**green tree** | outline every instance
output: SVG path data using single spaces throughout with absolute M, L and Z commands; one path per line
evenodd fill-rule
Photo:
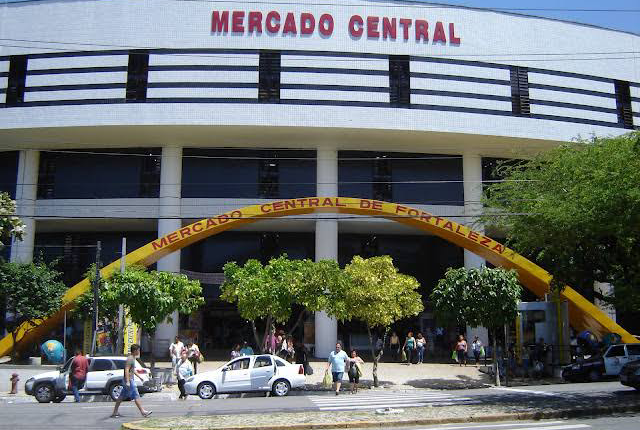
M 266 266 L 254 259 L 250 259 L 242 267 L 233 261 L 224 265 L 225 281 L 221 287 L 221 298 L 231 303 L 236 303 L 241 316 L 251 322 L 254 337 L 257 348 L 262 351 L 267 333 L 273 323 L 285 324 L 291 319 L 294 307 L 302 307 L 290 332 L 296 328 L 302 319 L 304 312 L 321 310 L 325 308 L 326 298 L 324 292 L 326 283 L 337 277 L 340 270 L 336 263 L 330 262 L 315 263 L 310 260 L 289 260 L 286 254 L 270 260 Z M 260 339 L 255 323 L 260 320 L 265 320 L 264 336 Z
M 485 199 L 486 211 L 481 221 L 506 232 L 508 244 L 517 251 L 533 259 L 553 275 L 552 287 L 557 290 L 569 285 L 577 289 L 587 297 L 593 297 L 593 286 L 595 281 L 610 283 L 615 286 L 615 296 L 603 297 L 620 310 L 636 310 L 640 308 L 640 194 L 640 132 L 633 132 L 619 137 L 595 138 L 566 144 L 542 153 L 527 161 L 499 165 L 495 171 L 503 181 L 488 187 Z
M 501 268 L 490 269 L 485 266 L 468 270 L 464 268 L 448 269 L 444 278 L 440 280 L 430 295 L 430 299 L 435 311 L 435 316 L 438 320 L 458 325 L 483 326 L 493 331 L 494 346 L 493 351 L 493 361 L 496 368 L 496 382 L 499 386 L 499 377 L 496 364 L 496 341 L 498 330 L 515 321 L 517 314 L 517 307 L 522 291 L 516 272 L 512 270 L 508 271 Z
M 25 229 L 25 225 L 21 222 L 19 218 L 15 216 L 16 211 L 16 207 L 15 203 L 6 192 L 0 192 L 0 248 L 2 248 L 12 235 L 18 239 L 22 239 Z
M 327 313 L 343 321 L 358 320 L 366 325 L 368 332 L 370 348 L 373 359 L 373 376 L 374 386 L 378 387 L 378 362 L 382 355 L 382 349 L 376 356 L 374 348 L 372 329 L 383 328 L 385 340 L 390 325 L 399 320 L 416 315 L 424 309 L 421 296 L 417 291 L 420 286 L 419 282 L 413 277 L 399 273 L 390 256 L 381 256 L 365 259 L 356 255 L 345 268 L 343 278 L 337 282 L 328 285 L 328 304 Z
M 61 307 L 63 296 L 67 289 L 65 285 L 60 279 L 61 274 L 41 260 L 34 263 L 23 264 L 19 263 L 0 263 L 0 301 L 6 303 L 6 311 L 13 316 L 6 321 L 7 330 L 11 333 L 14 345 L 18 346 L 18 337 L 22 338 L 26 333 L 36 327 L 37 321 L 49 317 Z M 13 347 L 14 360 L 18 348 Z

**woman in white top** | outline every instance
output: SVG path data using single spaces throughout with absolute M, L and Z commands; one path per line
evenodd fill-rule
M 187 378 L 188 378 L 194 374 L 194 370 L 192 365 L 187 356 L 187 352 L 183 351 L 181 355 L 180 359 L 176 364 L 174 370 L 178 380 L 178 387 L 181 393 L 178 399 L 186 400 L 187 396 L 184 387 Z
M 178 336 L 176 336 L 174 341 L 175 342 L 171 344 L 169 348 L 170 356 L 172 362 L 172 366 L 175 367 L 180 358 L 182 352 L 184 348 L 184 345 L 180 340 Z
M 201 360 L 201 353 L 197 344 L 191 341 L 187 342 L 187 355 L 189 360 L 193 366 L 194 374 L 198 373 L 197 372 L 197 365 Z

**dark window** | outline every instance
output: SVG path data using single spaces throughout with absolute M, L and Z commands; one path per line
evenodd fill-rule
M 606 357 L 620 357 L 625 356 L 625 354 L 624 345 L 618 345 L 610 348 L 606 355 Z
M 254 368 L 258 368 L 271 366 L 272 364 L 271 360 L 269 356 L 259 356 L 261 357 L 257 357 L 254 363 Z
M 618 123 L 622 125 L 625 128 L 633 129 L 633 114 L 632 109 L 630 87 L 629 82 L 616 80 L 615 82 L 616 102 L 616 106 L 618 119 Z
M 48 156 L 44 153 L 42 153 L 40 158 L 39 167 L 39 172 L 37 188 L 37 197 L 40 199 L 48 199 L 55 198 L 55 185 L 56 163 L 56 158 L 52 156 Z
M 279 197 L 279 161 L 276 159 L 267 159 L 265 160 L 260 160 L 259 169 L 259 197 L 266 198 L 275 198 Z
M 261 51 L 259 59 L 259 86 L 258 99 L 262 102 L 280 102 L 280 83 L 281 61 L 281 54 L 277 51 Z
M 276 366 L 279 367 L 285 367 L 287 364 L 283 361 L 279 359 L 275 359 Z
M 104 359 L 94 359 L 91 367 L 90 371 L 100 371 L 113 370 L 113 365 L 111 361 L 112 360 Z
M 6 106 L 15 106 L 24 102 L 24 96 L 26 83 L 27 67 L 28 60 L 26 56 L 22 55 L 18 56 L 10 56 L 10 64 L 8 78 L 8 83 L 6 95 Z
M 524 116 L 530 116 L 530 110 L 529 88 L 528 77 L 528 67 L 511 66 L 510 69 L 511 93 L 512 105 L 512 112 L 517 115 Z
M 149 54 L 145 51 L 131 51 L 129 55 L 128 70 L 126 92 L 126 101 L 145 101 L 147 94 L 148 71 L 149 63 Z
M 391 162 L 384 156 L 377 157 L 373 162 L 373 198 L 377 200 L 388 201 L 392 201 L 393 198 L 392 193 L 392 173 Z
M 393 107 L 410 107 L 410 63 L 409 56 L 389 56 L 389 72 L 390 94 L 390 102 Z
M 161 165 L 161 157 L 153 154 L 149 153 L 147 157 L 143 157 L 140 179 L 140 184 L 139 197 L 145 197 L 154 198 L 159 196 Z
M 632 356 L 630 355 L 636 356 L 636 355 L 640 356 L 640 345 L 627 345 L 627 349 L 628 355 Z
M 121 370 L 122 370 L 125 368 L 126 364 L 126 360 L 114 360 L 114 362 L 116 369 Z
M 17 179 L 17 172 L 19 156 L 18 151 L 7 151 L 3 152 L 0 152 L 0 192 L 7 192 L 13 200 L 15 198 Z

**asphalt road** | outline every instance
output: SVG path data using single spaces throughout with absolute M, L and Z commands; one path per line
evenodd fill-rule
M 559 396 L 570 397 L 583 407 L 588 407 L 590 396 L 609 396 L 614 404 L 616 398 L 637 400 L 640 404 L 640 392 L 622 386 L 617 382 L 602 382 L 604 383 L 551 385 L 531 387 L 441 391 L 425 390 L 415 390 L 399 393 L 378 393 L 380 408 L 386 405 L 408 407 L 426 402 L 440 402 L 444 404 L 460 404 L 462 414 L 465 402 L 477 402 L 490 403 L 516 399 L 537 404 L 542 408 L 547 400 Z M 281 398 L 251 396 L 242 398 L 235 397 L 205 401 L 195 398 L 184 401 L 154 398 L 151 393 L 141 399 L 146 409 L 153 410 L 153 417 L 186 416 L 224 414 L 289 412 L 309 410 L 347 410 L 371 408 L 371 401 L 362 404 L 350 400 L 348 395 L 334 396 L 323 393 L 311 393 L 307 396 L 292 396 Z M 140 419 L 139 413 L 132 402 L 126 402 L 121 405 L 122 419 L 110 419 L 113 403 L 80 403 L 40 404 L 30 403 L 0 404 L 0 429 L 35 429 L 42 430 L 105 429 L 112 430 L 119 429 L 121 423 Z M 558 424 L 551 424 L 545 428 L 539 425 L 540 421 L 527 426 L 520 422 L 510 426 L 494 425 L 485 428 L 481 424 L 431 427 L 435 429 L 520 430 L 576 430 L 603 429 L 638 430 L 640 426 L 640 414 L 613 418 L 572 420 L 568 427 Z M 620 420 L 620 426 L 612 426 L 612 420 Z M 430 427 L 419 427 L 426 430 Z

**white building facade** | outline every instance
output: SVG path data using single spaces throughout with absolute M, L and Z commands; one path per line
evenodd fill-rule
M 320 195 L 376 198 L 409 204 L 469 224 L 479 212 L 483 181 L 490 180 L 490 167 L 495 159 L 525 157 L 578 137 L 622 134 L 640 127 L 640 36 L 575 23 L 468 8 L 397 1 L 351 1 L 348 5 L 302 0 L 295 4 L 153 0 L 61 1 L 51 0 L 0 5 L 0 188 L 14 195 L 28 232 L 24 241 L 14 243 L 7 256 L 14 261 L 30 261 L 39 251 L 62 258 L 76 278 L 92 258 L 80 248 L 100 238 L 106 245 L 106 255 L 118 258 L 119 236 L 138 246 L 191 222 L 235 208 L 276 199 Z M 294 257 L 348 261 L 353 254 L 395 253 L 408 272 L 421 270 L 411 258 L 428 260 L 432 273 L 414 273 L 425 285 L 434 282 L 448 266 L 476 267 L 484 263 L 479 257 L 417 236 L 400 225 L 371 217 L 314 216 L 264 221 L 237 233 L 221 245 L 204 245 L 172 254 L 157 263 L 158 270 L 205 274 L 218 273 L 224 261 L 268 257 L 283 251 Z M 337 323 L 322 314 L 315 315 L 315 347 L 319 357 L 329 353 L 339 336 Z M 188 324 L 201 331 L 231 311 L 221 308 Z M 179 332 L 178 318 L 158 330 L 157 337 L 165 342 Z M 206 336 L 214 344 L 222 333 L 211 329 Z M 234 327 L 227 327 L 223 335 L 234 339 Z M 217 292 L 213 287 L 209 298 L 215 302 Z

